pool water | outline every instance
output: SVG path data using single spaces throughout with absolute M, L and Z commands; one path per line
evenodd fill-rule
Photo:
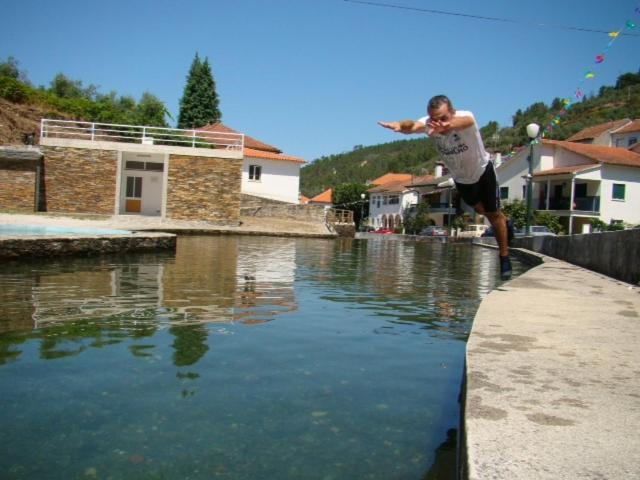
M 127 235 L 132 233 L 126 230 L 98 228 L 78 227 L 45 226 L 41 225 L 24 225 L 0 224 L 0 236 L 29 236 L 60 235 Z
M 436 452 L 446 451 L 459 417 L 458 397 L 463 368 L 465 341 L 480 301 L 498 282 L 496 252 L 472 246 L 380 240 L 329 240 L 223 236 L 179 238 L 176 252 L 91 258 L 6 263 L 0 272 L 0 445 L 0 478 L 27 479 L 111 478 L 116 479 L 389 479 L 454 478 L 435 476 Z M 525 268 L 514 262 L 516 275 Z M 445 468 L 452 476 L 452 461 Z

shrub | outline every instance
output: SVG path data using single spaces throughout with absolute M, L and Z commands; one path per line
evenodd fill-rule
M 0 79 L 0 97 L 4 98 L 15 103 L 22 103 L 29 100 L 30 88 L 14 78 L 6 76 L 2 76 Z

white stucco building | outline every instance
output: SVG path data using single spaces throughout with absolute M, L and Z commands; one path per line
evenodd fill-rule
M 243 194 L 251 195 L 267 199 L 296 204 L 300 201 L 299 189 L 300 167 L 307 162 L 300 158 L 283 154 L 278 148 L 260 141 L 245 134 L 244 139 L 244 151 L 242 173 L 241 190 Z M 222 133 L 237 133 L 236 131 L 220 123 L 204 126 L 200 130 Z
M 629 149 L 565 141 L 544 140 L 533 147 L 533 209 L 543 211 L 548 211 L 559 217 L 568 233 L 584 233 L 590 230 L 590 220 L 596 218 L 606 223 L 619 222 L 635 225 L 640 224 L 640 155 Z M 528 146 L 496 168 L 500 187 L 501 201 L 526 200 L 526 188 L 529 165 L 528 161 L 531 150 Z
M 414 176 L 410 174 L 403 174 L 389 173 L 370 182 L 374 187 L 368 190 L 369 194 L 369 225 L 375 228 L 388 228 L 393 229 L 402 225 L 404 217 L 409 211 L 416 208 L 419 203 L 427 203 L 429 207 L 429 218 L 438 226 L 448 226 L 449 217 L 453 217 L 456 212 L 456 201 L 453 195 L 453 188 L 438 188 L 437 185 L 449 177 L 442 177 L 442 166 L 437 166 L 434 175 Z

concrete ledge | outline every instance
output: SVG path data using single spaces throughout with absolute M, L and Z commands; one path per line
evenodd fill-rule
M 146 234 L 88 236 L 84 235 L 62 236 L 32 236 L 0 238 L 0 258 L 8 259 L 15 258 L 25 258 L 46 257 L 70 255 L 93 255 L 109 253 L 152 251 L 163 249 L 176 250 L 176 235 L 161 233 L 144 233 Z
M 489 479 L 530 480 L 623 479 L 640 478 L 640 296 L 640 288 L 543 255 L 528 254 L 542 263 L 490 293 L 482 302 L 476 315 L 467 346 L 463 397 L 461 469 L 461 478 L 474 480 Z
M 238 235 L 261 236 L 288 237 L 314 238 L 329 239 L 334 239 L 338 237 L 333 233 L 322 234 L 324 233 L 300 232 L 283 232 L 255 230 L 228 229 L 220 228 L 204 228 L 200 229 L 187 227 L 185 228 L 171 228 L 145 229 L 144 232 L 162 232 L 180 235 Z
M 527 249 L 569 262 L 610 276 L 634 284 L 640 284 L 640 229 L 565 236 L 523 237 L 514 239 L 513 246 Z

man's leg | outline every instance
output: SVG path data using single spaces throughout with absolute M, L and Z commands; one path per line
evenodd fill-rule
M 494 230 L 499 249 L 501 278 L 504 280 L 508 280 L 511 276 L 511 264 L 509 259 L 508 236 L 507 220 L 506 218 L 499 209 L 494 212 L 486 212 L 482 203 L 480 202 L 473 207 L 477 213 L 485 216 L 491 224 Z

